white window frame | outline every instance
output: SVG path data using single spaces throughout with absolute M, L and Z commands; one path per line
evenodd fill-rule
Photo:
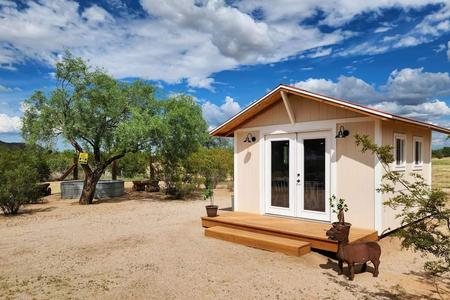
M 413 170 L 422 170 L 423 168 L 423 139 L 422 137 L 414 136 L 413 139 Z M 420 142 L 421 143 L 420 160 L 418 164 L 416 164 L 416 159 L 415 161 L 416 155 L 416 142 Z
M 394 143 L 394 161 L 393 163 L 395 172 L 396 171 L 404 171 L 406 168 L 407 145 L 407 139 L 405 134 L 395 133 L 394 136 L 393 145 Z M 403 146 L 404 144 L 403 151 L 403 159 L 402 164 L 398 165 L 397 162 L 397 139 L 401 139 L 404 141 Z

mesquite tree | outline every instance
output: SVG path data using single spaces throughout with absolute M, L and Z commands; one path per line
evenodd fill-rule
M 390 199 L 383 203 L 394 209 L 400 208 L 397 217 L 401 219 L 401 228 L 394 234 L 400 237 L 402 246 L 406 248 L 411 248 L 426 254 L 431 254 L 435 256 L 435 260 L 426 262 L 425 269 L 436 275 L 450 271 L 450 216 L 449 201 L 447 195 L 441 190 L 432 188 L 426 184 L 423 177 L 419 174 L 411 172 L 409 180 L 403 172 L 398 172 L 390 170 L 390 164 L 395 161 L 392 152 L 392 145 L 387 145 L 379 146 L 374 143 L 365 135 L 355 135 L 356 143 L 360 147 L 363 153 L 369 151 L 377 156 L 385 171 L 382 184 L 379 190 L 390 195 Z
M 113 78 L 101 69 L 89 67 L 81 58 L 74 58 L 70 53 L 66 53 L 62 60 L 56 64 L 56 88 L 48 94 L 41 91 L 37 91 L 25 101 L 26 110 L 24 114 L 22 133 L 27 142 L 33 143 L 50 144 L 54 143 L 57 138 L 61 138 L 71 144 L 78 153 L 87 152 L 91 155 L 88 164 L 82 164 L 85 176 L 83 190 L 79 200 L 79 204 L 91 204 L 94 197 L 96 185 L 108 165 L 130 152 L 135 152 L 152 147 L 152 141 L 161 127 L 160 105 L 154 96 L 154 87 L 138 80 L 132 83 L 121 82 Z

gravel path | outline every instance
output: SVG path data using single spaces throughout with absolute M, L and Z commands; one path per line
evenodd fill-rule
M 79 206 L 76 201 L 59 200 L 57 195 L 47 196 L 46 203 L 25 207 L 25 213 L 15 217 L 0 216 L 0 298 L 42 299 L 51 298 L 66 298 L 83 299 L 87 298 L 118 299 L 128 298 L 153 299 L 255 299 L 263 298 L 278 299 L 348 299 L 397 298 L 420 299 L 427 297 L 436 297 L 434 286 L 421 273 L 424 259 L 417 254 L 400 250 L 398 240 L 391 238 L 381 240 L 382 252 L 379 278 L 372 278 L 371 273 L 357 274 L 353 283 L 343 276 L 337 276 L 335 260 L 320 253 L 313 252 L 299 258 L 260 250 L 204 237 L 200 221 L 206 203 L 200 199 L 182 201 L 166 200 L 163 194 L 131 193 L 116 201 L 105 201 L 89 206 Z M 216 190 L 216 202 L 222 207 L 230 207 L 230 196 L 226 190 Z

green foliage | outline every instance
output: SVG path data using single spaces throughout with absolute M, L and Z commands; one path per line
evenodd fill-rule
M 190 96 L 178 96 L 169 99 L 162 103 L 163 111 L 163 120 L 160 128 L 162 133 L 159 137 L 157 150 L 163 166 L 164 177 L 167 187 L 166 192 L 173 195 L 177 189 L 187 182 L 187 174 L 184 166 L 188 158 L 193 152 L 197 151 L 207 138 L 207 125 L 202 115 L 201 109 Z
M 450 147 L 442 147 L 444 148 L 433 150 L 432 153 L 432 157 L 437 158 L 439 158 L 450 157 Z
M 424 178 L 420 175 L 416 173 L 411 173 L 409 181 L 403 172 L 395 172 L 390 169 L 390 165 L 393 161 L 392 153 L 387 153 L 393 149 L 387 146 L 379 146 L 374 143 L 366 136 L 355 135 L 357 145 L 361 146 L 363 152 L 370 150 L 373 154 L 377 156 L 385 171 L 383 178 L 383 182 L 379 190 L 384 193 L 391 195 L 390 199 L 384 203 L 394 209 L 399 208 L 400 212 L 396 217 L 401 219 L 401 225 L 406 227 L 400 228 L 395 234 L 401 238 L 401 242 L 403 247 L 412 249 L 426 254 L 430 254 L 434 255 L 436 259 L 425 264 L 425 269 L 436 275 L 450 271 L 450 212 L 447 195 L 442 191 L 437 189 L 433 189 L 425 183 Z
M 34 202 L 38 199 L 36 184 L 41 178 L 45 172 L 42 164 L 38 162 L 39 159 L 32 155 L 34 151 L 28 150 L 5 150 L 0 152 L 0 207 L 5 214 L 16 214 L 22 205 Z
M 82 166 L 86 177 L 89 178 L 90 186 L 94 186 L 108 165 L 130 152 L 134 152 L 151 147 L 158 134 L 161 122 L 160 111 L 161 104 L 155 100 L 153 87 L 141 81 L 130 83 L 117 81 L 100 69 L 92 69 L 80 58 L 74 58 L 70 53 L 66 53 L 62 60 L 56 64 L 56 75 L 57 87 L 47 95 L 41 91 L 37 91 L 25 101 L 26 110 L 24 114 L 22 133 L 27 142 L 32 144 L 37 143 L 53 146 L 58 136 L 63 138 L 67 141 L 79 152 L 87 152 L 91 154 L 92 158 L 88 164 Z M 90 189 L 89 195 L 84 195 L 88 190 L 85 185 L 80 202 L 86 204 L 92 202 L 94 188 Z
M 341 198 L 337 199 L 338 198 L 334 195 L 332 195 L 329 199 L 331 210 L 332 208 L 332 213 L 340 213 L 338 212 L 342 210 L 342 211 L 347 212 L 348 210 L 348 206 L 345 202 L 345 199 Z
M 142 152 L 138 152 L 136 153 L 128 153 L 123 157 L 117 161 L 117 168 L 120 175 L 126 178 L 135 178 L 136 176 L 141 177 L 147 177 L 147 171 L 149 164 L 149 154 Z
M 233 149 L 233 145 L 232 140 L 231 138 L 223 137 L 219 137 L 209 136 L 204 145 L 207 148 L 219 148 L 228 149 L 232 151 Z
M 202 179 L 202 183 L 207 187 L 215 188 L 218 182 L 225 180 L 227 176 L 232 175 L 233 165 L 233 150 L 226 148 L 207 148 L 203 147 L 191 154 L 188 159 L 186 165 L 187 172 L 196 176 L 200 176 Z
M 204 200 L 206 200 L 210 199 L 210 204 L 213 205 L 214 203 L 214 198 L 213 200 L 214 193 L 213 189 L 210 187 L 207 188 L 203 190 L 203 194 Z
M 65 151 L 57 152 L 57 151 L 49 153 L 47 156 L 47 162 L 49 166 L 52 175 L 53 174 L 59 174 L 63 173 L 73 164 L 73 160 L 75 155 L 74 151 L 67 150 L 63 150 Z

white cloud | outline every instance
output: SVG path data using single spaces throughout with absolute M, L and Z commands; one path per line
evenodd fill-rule
M 210 127 L 214 127 L 222 123 L 239 112 L 241 108 L 238 102 L 236 102 L 231 96 L 226 96 L 223 104 L 219 106 L 208 101 L 203 104 L 202 107 L 203 114 Z
M 111 21 L 113 20 L 113 18 L 107 11 L 100 7 L 96 5 L 94 5 L 84 10 L 81 15 L 84 18 L 89 22 L 96 23 L 101 23 Z
M 354 77 L 340 76 L 336 82 L 321 78 L 318 79 L 314 78 L 310 78 L 304 81 L 296 82 L 294 86 L 307 90 L 334 97 L 366 103 L 379 99 L 379 96 L 376 92 L 373 86 L 358 78 Z
M 20 130 L 22 126 L 22 122 L 20 117 L 16 116 L 9 116 L 5 114 L 0 113 L 0 133 L 15 133 L 20 132 Z
M 6 93 L 14 91 L 12 90 L 14 89 L 1 85 L 0 86 L 0 93 Z
M 386 26 L 381 26 L 383 27 L 379 27 L 374 30 L 374 33 L 382 33 L 388 31 L 392 29 L 392 27 Z
M 427 4 L 441 4 L 440 8 L 435 12 L 427 16 L 415 26 L 406 33 L 383 36 L 356 45 L 338 52 L 335 54 L 341 56 L 356 55 L 370 55 L 383 53 L 400 48 L 417 46 L 418 45 L 431 42 L 444 35 L 450 33 L 450 3 L 442 1 L 431 1 Z M 399 7 L 409 8 L 418 7 L 425 4 L 425 1 L 416 1 L 402 1 L 397 3 L 398 8 Z M 376 1 L 380 7 L 387 4 L 388 1 Z
M 206 78 L 190 77 L 192 78 L 188 78 L 188 85 L 195 88 L 202 88 L 212 90 L 214 90 L 212 84 L 214 83 L 214 79 L 212 78 Z
M 433 50 L 434 52 L 439 53 L 446 50 L 446 48 L 447 48 L 445 44 L 440 44 L 434 49 Z
M 416 105 L 402 105 L 395 102 L 383 102 L 376 104 L 370 106 L 374 108 L 395 114 L 400 115 L 411 118 L 422 120 L 430 120 L 444 116 L 450 115 L 450 109 L 446 102 L 438 100 L 435 100 L 430 102 L 426 102 Z
M 438 96 L 446 96 L 450 95 L 450 77 L 448 73 L 442 72 L 433 73 L 429 72 L 424 72 L 422 68 L 410 69 L 412 68 L 406 68 L 401 70 L 394 70 L 389 77 L 386 86 L 382 87 L 387 91 L 387 94 L 391 100 L 400 101 L 405 104 L 417 104 Z
M 310 78 L 306 80 L 294 83 L 295 86 L 319 93 L 340 98 L 356 101 L 362 103 L 371 103 L 383 100 L 395 101 L 404 104 L 418 104 L 426 102 L 439 96 L 450 96 L 450 77 L 449 73 L 443 72 L 432 73 L 423 71 L 423 68 L 404 68 L 404 69 L 392 71 L 387 80 L 386 84 L 377 89 L 377 88 L 361 79 L 353 76 L 342 76 L 338 77 L 337 81 L 321 78 Z
M 149 15 L 136 17 L 124 3 L 116 0 L 107 0 L 116 8 L 120 7 L 119 16 L 113 16 L 96 4 L 82 9 L 75 0 L 51 0 L 29 1 L 26 7 L 19 8 L 13 1 L 1 0 L 0 17 L 0 68 L 14 70 L 17 64 L 24 63 L 30 59 L 52 65 L 63 50 L 69 49 L 75 54 L 90 60 L 91 64 L 101 66 L 118 78 L 135 77 L 177 83 L 185 80 L 194 87 L 213 88 L 211 74 L 245 65 L 276 62 L 312 49 L 321 49 L 310 56 L 317 57 L 331 54 L 331 47 L 356 34 L 339 29 L 329 32 L 322 32 L 318 27 L 301 25 L 303 20 L 311 17 L 311 12 L 320 11 L 325 15 L 320 24 L 339 26 L 364 12 L 372 11 L 376 13 L 382 8 L 395 6 L 402 9 L 419 8 L 435 0 L 334 1 L 318 0 L 295 1 L 289 0 L 260 2 L 255 0 L 244 0 L 228 5 L 224 0 L 184 1 L 169 0 L 165 1 L 141 0 L 140 3 Z M 427 19 L 428 24 L 437 25 L 435 31 L 429 33 L 433 37 L 446 32 L 445 9 Z M 370 54 L 382 53 L 393 46 L 366 43 L 346 53 L 351 55 L 363 52 Z M 250 14 L 256 9 L 262 9 L 264 17 L 260 20 L 253 19 Z M 421 35 L 425 34 L 427 26 L 423 25 Z
M 316 58 L 330 55 L 332 53 L 332 49 L 330 48 L 320 48 L 316 49 L 311 53 L 307 54 L 306 56 L 310 58 Z
M 442 96 L 446 97 L 450 96 L 450 77 L 448 73 L 440 72 L 434 73 L 428 72 L 424 72 L 422 68 L 413 69 L 409 68 L 398 70 L 394 70 L 389 76 L 385 85 L 378 87 L 372 85 L 359 78 L 353 77 L 341 76 L 335 81 L 322 78 L 310 78 L 306 80 L 294 83 L 295 86 L 325 95 L 332 96 L 368 105 L 374 108 L 400 115 L 431 122 L 442 123 L 450 114 L 450 109 L 447 103 L 436 98 Z

